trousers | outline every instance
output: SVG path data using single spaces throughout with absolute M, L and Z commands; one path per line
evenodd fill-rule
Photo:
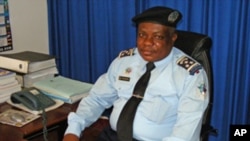
M 106 127 L 101 133 L 98 138 L 97 141 L 120 141 L 118 139 L 117 132 L 113 130 L 109 127 Z M 135 139 L 134 139 L 131 141 L 139 141 Z

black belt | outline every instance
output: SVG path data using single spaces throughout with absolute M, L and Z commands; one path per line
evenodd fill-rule
M 97 140 L 98 141 L 119 141 L 117 136 L 117 132 L 112 129 L 109 127 L 108 127 L 104 129 L 99 136 Z M 139 140 L 133 139 L 133 141 L 137 141 Z

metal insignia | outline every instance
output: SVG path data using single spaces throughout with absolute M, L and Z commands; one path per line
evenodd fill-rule
M 199 89 L 201 94 L 205 94 L 207 90 L 205 84 L 201 84 L 198 86 L 198 90 Z
M 178 11 L 174 11 L 171 13 L 170 14 L 168 17 L 168 22 L 174 23 L 177 19 L 179 16 L 179 12 Z
M 131 73 L 132 69 L 130 67 L 126 69 L 125 72 L 127 74 Z
M 134 48 L 126 50 L 120 52 L 119 54 L 119 58 L 121 58 L 127 56 L 133 56 L 134 54 Z

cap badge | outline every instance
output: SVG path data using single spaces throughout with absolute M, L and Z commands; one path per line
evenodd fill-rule
M 169 14 L 168 18 L 168 22 L 174 23 L 178 18 L 179 16 L 179 12 L 177 11 L 173 11 L 173 12 Z

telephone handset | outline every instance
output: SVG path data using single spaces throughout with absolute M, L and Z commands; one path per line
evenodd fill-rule
M 41 109 L 49 107 L 55 104 L 55 101 L 46 95 L 42 93 L 43 92 L 33 87 L 30 88 L 29 88 L 22 90 L 18 92 L 13 93 L 11 96 L 11 101 L 14 103 L 18 104 L 22 103 L 25 106 L 31 110 L 43 110 Z

